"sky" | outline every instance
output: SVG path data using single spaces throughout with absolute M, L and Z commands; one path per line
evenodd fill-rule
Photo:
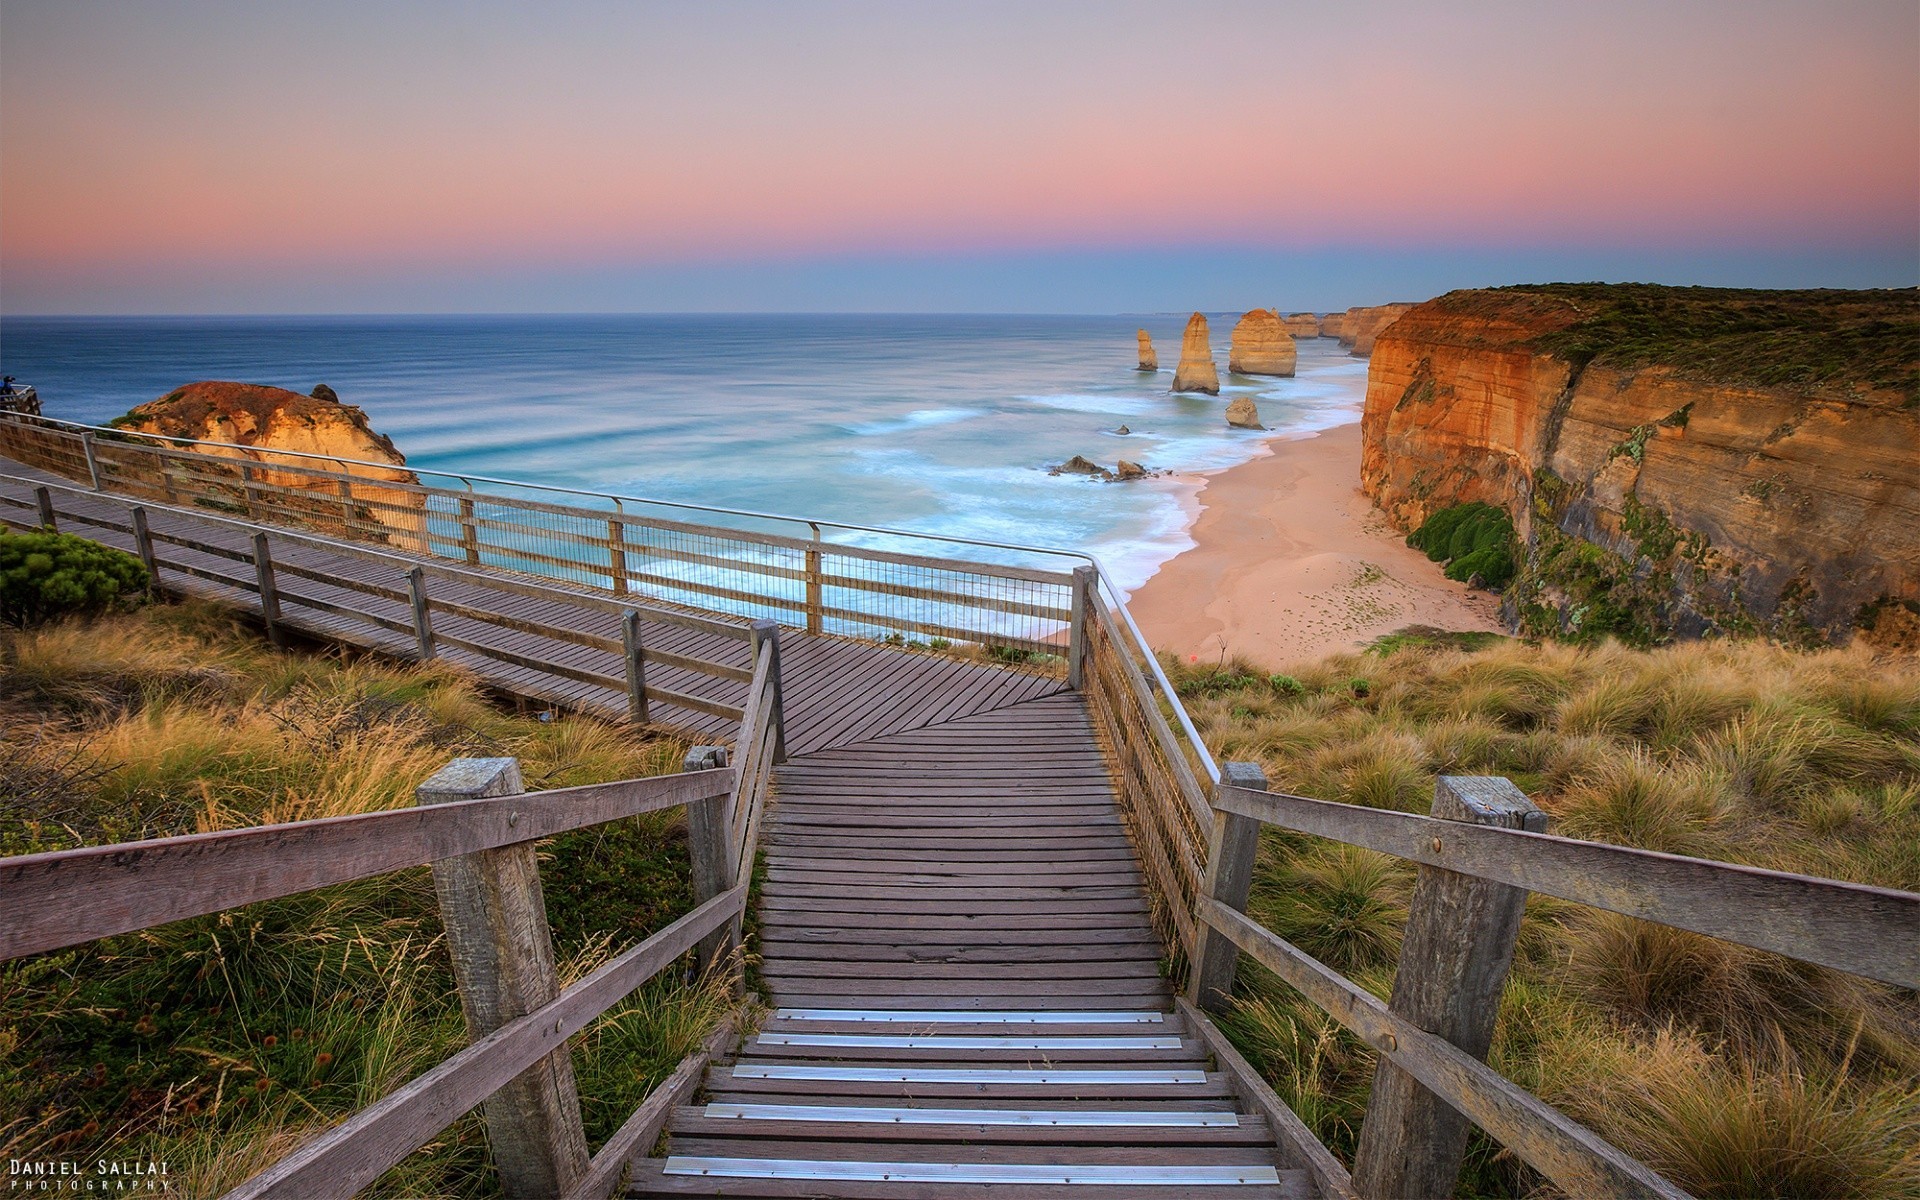
M 0 314 L 816 311 L 1158 312 L 1266 306 L 1324 311 L 1500 283 L 1601 279 L 1740 286 L 1911 286 L 1920 282 L 1920 8 L 1910 0 L 1720 0 L 1341 3 L 818 2 L 590 3 L 0 0 Z

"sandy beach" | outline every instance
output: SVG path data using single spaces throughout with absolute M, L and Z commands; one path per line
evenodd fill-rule
M 1364 645 L 1375 638 L 1416 623 L 1451 630 L 1499 631 L 1496 597 L 1445 579 L 1439 566 L 1406 544 L 1359 490 L 1360 426 L 1355 422 L 1311 437 L 1268 443 L 1273 453 L 1208 478 L 1198 497 L 1203 509 L 1191 533 L 1197 546 L 1165 563 L 1131 598 L 1131 610 L 1154 648 L 1203 661 L 1236 656 L 1273 670 Z

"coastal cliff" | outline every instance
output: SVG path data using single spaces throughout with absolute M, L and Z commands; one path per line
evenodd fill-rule
M 1294 376 L 1297 364 L 1297 351 L 1293 338 L 1284 328 L 1276 312 L 1268 309 L 1255 309 L 1244 314 L 1235 325 L 1230 340 L 1229 371 L 1237 374 L 1276 376 Z
M 1508 621 L 1526 632 L 1582 636 L 1610 633 L 1636 640 L 1758 630 L 1795 642 L 1844 641 L 1862 627 L 1886 644 L 1920 644 L 1920 341 L 1920 303 L 1914 292 L 1762 292 L 1639 285 L 1551 285 L 1449 293 L 1398 316 L 1374 345 L 1363 422 L 1362 487 L 1399 527 L 1410 532 L 1436 511 L 1479 500 L 1508 512 L 1518 533 L 1518 573 L 1503 602 Z
M 1310 338 L 1322 336 L 1322 323 L 1319 315 L 1309 312 L 1289 314 L 1280 318 L 1281 327 L 1293 338 Z
M 206 380 L 183 386 L 116 419 L 112 426 L 126 431 L 228 444 L 199 448 L 206 454 L 229 458 L 243 458 L 263 465 L 254 477 L 263 485 L 326 496 L 328 500 L 315 506 L 315 516 L 340 525 L 339 483 L 300 472 L 298 468 L 346 472 L 376 482 L 418 484 L 418 479 L 391 440 L 373 430 L 361 408 L 341 403 L 324 384 L 310 396 L 271 386 Z M 424 530 L 420 495 L 403 489 L 355 483 L 352 490 L 364 517 L 414 541 Z M 322 456 L 318 461 L 276 451 Z
M 1357 357 L 1371 357 L 1378 335 L 1400 317 L 1414 308 L 1414 304 L 1401 302 L 1377 306 L 1349 308 L 1340 324 L 1339 340 Z

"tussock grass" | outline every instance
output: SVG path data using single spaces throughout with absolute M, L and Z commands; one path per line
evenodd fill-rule
M 1259 762 L 1277 790 L 1378 807 L 1426 812 L 1437 774 L 1504 774 L 1529 793 L 1563 835 L 1920 891 L 1920 663 L 1853 650 L 1797 651 L 1759 642 L 1688 643 L 1640 652 L 1611 643 L 1587 648 L 1505 641 L 1474 651 L 1433 639 L 1397 639 L 1372 651 L 1289 667 L 1277 685 L 1246 662 L 1166 665 L 1219 758 Z M 1530 900 L 1491 1058 L 1495 1065 L 1701 1196 L 1918 1196 L 1920 998 L 1820 967 L 1535 895 Z M 1413 872 L 1402 862 L 1271 829 L 1264 836 L 1249 910 L 1273 930 L 1384 996 L 1389 988 Z M 1371 1081 L 1371 1056 L 1278 980 L 1249 964 L 1229 1024 L 1237 1042 L 1332 1147 L 1350 1152 Z M 1461 1194 L 1535 1196 L 1543 1182 L 1476 1134 Z
M 166 1159 L 177 1193 L 220 1195 L 302 1140 L 457 1051 L 467 1040 L 427 869 L 416 868 L 0 965 L 0 1157 Z M 13 854 L 409 806 L 416 785 L 454 755 L 516 755 L 530 788 L 558 787 L 676 771 L 686 748 L 675 739 L 572 717 L 537 720 L 502 711 L 458 671 L 343 655 L 275 652 L 215 608 L 180 604 L 97 621 L 0 635 L 0 851 Z M 683 818 L 664 812 L 568 834 L 541 846 L 543 879 L 562 975 L 575 979 L 692 907 Z M 573 1048 L 591 1140 L 598 1143 L 707 1032 L 729 998 L 676 967 L 579 1035 Z M 470 1113 L 370 1189 L 380 1196 L 481 1196 L 495 1193 L 481 1119 Z

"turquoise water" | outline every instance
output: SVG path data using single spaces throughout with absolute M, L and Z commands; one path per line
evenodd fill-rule
M 48 416 L 98 423 L 194 379 L 233 379 L 306 390 L 327 382 L 420 467 L 978 538 L 1092 550 L 1128 591 L 1188 545 L 1196 474 L 1249 460 L 1271 436 L 1296 436 L 1358 419 L 1367 367 L 1324 338 L 1300 342 L 1299 374 L 1290 380 L 1224 376 L 1220 398 L 1167 393 L 1185 317 L 727 315 L 723 316 L 214 318 L 0 318 L 0 367 L 39 388 Z M 1122 457 L 1187 475 L 1121 485 L 1047 475 L 1045 467 L 1077 453 L 1107 465 Z M 1229 430 L 1221 416 L 1228 399 L 1253 395 L 1271 433 Z M 1134 371 L 1136 328 L 1151 332 L 1164 366 L 1156 376 Z M 1231 318 L 1214 322 L 1215 361 L 1224 365 Z

